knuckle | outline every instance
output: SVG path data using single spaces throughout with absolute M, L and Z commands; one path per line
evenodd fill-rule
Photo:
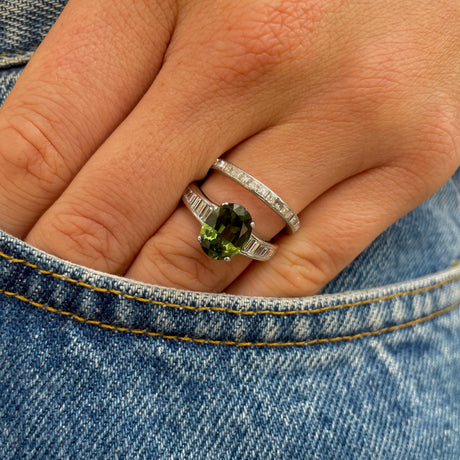
M 402 147 L 404 155 L 395 155 L 387 166 L 396 171 L 396 175 L 406 177 L 406 184 L 418 185 L 417 190 L 425 190 L 428 185 L 440 187 L 457 169 L 460 165 L 460 121 L 459 112 L 455 105 L 442 102 L 427 102 L 421 105 L 423 109 L 412 115 L 412 119 L 406 142 Z
M 422 153 L 423 159 L 428 162 L 429 166 L 434 168 L 448 171 L 453 173 L 460 165 L 460 112 L 454 103 L 441 103 L 428 108 L 423 114 L 419 129 L 419 149 Z
M 294 247 L 289 245 L 283 246 L 284 250 L 279 252 L 278 259 L 273 266 L 277 273 L 282 283 L 287 287 L 289 292 L 300 293 L 315 293 L 330 281 L 335 274 L 338 273 L 339 269 L 332 256 L 318 245 L 305 243 Z
M 349 62 L 344 66 L 343 89 L 346 93 L 346 100 L 355 106 L 358 111 L 363 108 L 361 112 L 368 116 L 374 114 L 380 119 L 388 116 L 390 120 L 397 110 L 401 116 L 406 116 L 411 103 L 417 104 L 420 100 L 420 92 L 429 92 L 428 83 L 429 70 L 425 65 L 426 57 L 423 51 L 419 50 L 415 45 L 418 39 L 413 32 L 396 27 L 394 31 L 364 44 L 359 42 L 348 44 L 347 49 L 354 45 Z
M 6 174 L 11 181 L 19 185 L 23 183 L 30 187 L 31 182 L 39 185 L 42 189 L 51 191 L 61 187 L 66 183 L 65 179 L 67 168 L 64 160 L 54 141 L 53 136 L 45 126 L 48 122 L 37 113 L 30 111 L 25 115 L 10 117 L 7 124 L 0 129 L 0 156 L 3 161 Z
M 395 121 L 403 123 L 408 117 L 408 102 L 412 102 L 414 97 L 407 88 L 407 82 L 404 81 L 405 78 L 401 69 L 380 67 L 376 65 L 361 65 L 354 68 L 350 71 L 351 78 L 347 80 L 346 86 L 343 88 L 345 102 L 361 120 L 367 123 L 371 122 L 379 125 L 384 120 L 393 120 L 397 117 L 399 118 Z
M 208 292 L 212 292 L 216 290 L 216 286 L 219 282 L 219 278 L 218 271 L 214 270 L 212 262 L 203 252 L 199 246 L 193 244 L 194 238 L 187 239 L 175 234 L 174 236 L 157 233 L 157 235 L 150 240 L 146 248 L 146 253 L 151 265 L 153 265 L 161 278 L 161 283 L 178 288 L 196 290 L 203 290 Z
M 246 80 L 258 80 L 281 64 L 295 59 L 301 49 L 307 49 L 311 43 L 311 38 L 322 15 L 319 0 L 286 1 L 276 0 L 277 1 L 247 4 L 232 14 L 227 16 L 221 29 L 217 33 L 212 43 L 212 48 L 218 55 L 216 70 L 221 80 L 233 82 L 242 77 Z
M 423 61 L 417 51 L 406 49 L 391 57 L 388 50 L 371 58 L 365 55 L 364 60 L 365 64 L 354 67 L 351 71 L 353 77 L 347 80 L 346 101 L 359 121 L 373 131 L 378 142 L 384 141 L 379 148 L 386 148 L 395 162 L 405 161 L 401 157 L 401 151 L 407 152 L 407 166 L 415 171 L 419 168 L 422 173 L 429 168 L 439 172 L 448 171 L 454 172 L 460 164 L 460 108 L 457 96 L 449 94 L 448 90 L 437 89 L 433 92 L 433 84 L 427 77 L 424 67 L 416 64 Z M 383 58 L 388 59 L 384 66 Z
M 109 272 L 119 271 L 125 263 L 126 250 L 116 233 L 111 229 L 116 227 L 104 221 L 103 217 L 104 213 L 91 211 L 86 212 L 79 206 L 62 211 L 57 211 L 47 219 L 46 225 L 41 225 L 42 238 L 48 241 L 60 253 L 61 251 L 74 262 L 83 264 L 102 271 Z

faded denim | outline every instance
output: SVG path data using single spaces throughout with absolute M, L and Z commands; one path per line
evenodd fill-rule
M 0 231 L 0 459 L 127 459 L 136 458 L 191 459 L 460 459 L 460 264 L 460 170 L 439 192 L 387 230 L 317 296 L 295 299 L 240 297 L 167 289 L 100 273 L 50 256 Z M 5 99 L 28 59 L 64 6 L 65 1 L 0 1 L 0 103 Z

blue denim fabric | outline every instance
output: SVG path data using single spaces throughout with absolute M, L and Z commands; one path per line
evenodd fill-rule
M 460 258 L 460 171 L 439 192 L 387 230 L 317 296 L 295 299 L 240 297 L 167 289 L 100 273 L 50 256 L 0 231 L 0 458 L 5 459 L 106 459 L 111 458 L 218 459 L 460 459 L 460 266 L 454 262 Z M 0 1 L 0 104 L 5 98 L 28 59 L 66 2 L 62 1 Z

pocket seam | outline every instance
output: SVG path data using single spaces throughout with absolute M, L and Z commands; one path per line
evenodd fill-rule
M 224 340 L 202 339 L 184 336 L 174 335 L 169 335 L 164 333 L 145 330 L 132 329 L 108 324 L 101 321 L 86 319 L 74 313 L 54 308 L 48 305 L 35 302 L 19 294 L 0 289 L 0 292 L 7 296 L 12 297 L 39 308 L 54 313 L 70 317 L 82 323 L 98 326 L 102 328 L 122 332 L 128 332 L 140 335 L 145 335 L 155 337 L 159 337 L 164 339 L 198 343 L 202 344 L 225 345 L 241 347 L 278 347 L 316 345 L 337 342 L 354 340 L 372 336 L 377 336 L 414 326 L 434 319 L 450 312 L 460 305 L 459 301 L 442 309 L 408 322 L 386 327 L 373 331 L 367 331 L 358 333 L 353 335 L 349 335 L 326 338 L 321 338 L 303 341 L 277 342 L 243 342 Z
M 236 310 L 224 307 L 206 306 L 198 306 L 184 305 L 164 302 L 143 297 L 131 295 L 118 290 L 98 287 L 53 271 L 41 269 L 40 267 L 25 260 L 14 258 L 0 251 L 0 257 L 4 258 L 12 263 L 21 264 L 33 269 L 42 274 L 52 276 L 97 292 L 114 294 L 128 299 L 170 308 L 191 310 L 196 312 L 207 311 L 215 311 L 238 315 L 244 315 L 248 316 L 259 315 L 272 315 L 277 316 L 300 315 L 310 315 L 332 310 L 337 310 L 345 308 L 351 308 L 362 305 L 365 305 L 404 296 L 413 296 L 417 294 L 431 291 L 453 282 L 460 280 L 460 274 L 431 285 L 411 290 L 402 291 L 375 298 L 371 298 L 349 303 L 345 303 L 327 306 L 309 310 L 287 310 L 283 311 L 261 310 Z M 0 289 L 0 293 L 5 291 Z
M 38 46 L 31 46 L 30 49 L 29 49 L 18 50 L 5 53 L 7 52 L 0 53 L 0 56 L 3 57 L 15 57 L 20 55 L 24 52 L 24 56 L 38 48 Z

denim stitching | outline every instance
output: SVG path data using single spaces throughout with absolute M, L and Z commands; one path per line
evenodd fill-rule
M 42 274 L 49 275 L 81 286 L 97 292 L 106 293 L 110 293 L 121 296 L 128 299 L 172 308 L 176 308 L 197 311 L 216 311 L 240 315 L 261 315 L 265 314 L 269 315 L 282 316 L 301 314 L 309 315 L 331 310 L 354 307 L 408 295 L 412 296 L 421 293 L 430 291 L 450 283 L 460 280 L 460 275 L 455 276 L 429 286 L 412 290 L 403 291 L 372 299 L 367 299 L 351 303 L 346 303 L 309 310 L 276 311 L 264 310 L 251 310 L 247 311 L 235 310 L 222 307 L 200 307 L 168 303 L 131 295 L 118 290 L 97 287 L 81 281 L 47 270 L 40 269 L 37 265 L 30 263 L 23 259 L 18 259 L 11 257 L 0 251 L 0 257 L 8 260 L 13 263 L 23 264 L 37 271 Z
M 397 325 L 387 327 L 374 331 L 367 331 L 352 335 L 340 336 L 329 338 L 315 339 L 306 341 L 280 342 L 242 342 L 222 340 L 203 339 L 174 335 L 169 335 L 159 332 L 153 332 L 146 330 L 139 330 L 107 324 L 100 321 L 86 319 L 73 313 L 66 311 L 57 309 L 53 307 L 33 301 L 19 294 L 0 289 L 0 292 L 8 296 L 14 297 L 33 306 L 55 313 L 70 317 L 80 322 L 98 326 L 102 328 L 113 330 L 120 332 L 130 332 L 136 334 L 141 334 L 166 339 L 208 344 L 223 345 L 232 345 L 240 347 L 257 346 L 280 347 L 293 346 L 312 345 L 337 342 L 342 341 L 349 341 L 371 336 L 377 336 L 387 332 L 391 332 L 409 327 L 426 322 L 451 311 L 460 305 L 460 301 L 433 313 L 408 322 Z
M 13 56 L 15 57 L 20 54 L 25 53 L 25 55 L 29 53 L 33 50 L 35 50 L 39 47 L 37 46 L 31 46 L 29 50 L 18 50 L 6 53 L 0 53 L 0 56 L 5 57 L 9 56 Z

